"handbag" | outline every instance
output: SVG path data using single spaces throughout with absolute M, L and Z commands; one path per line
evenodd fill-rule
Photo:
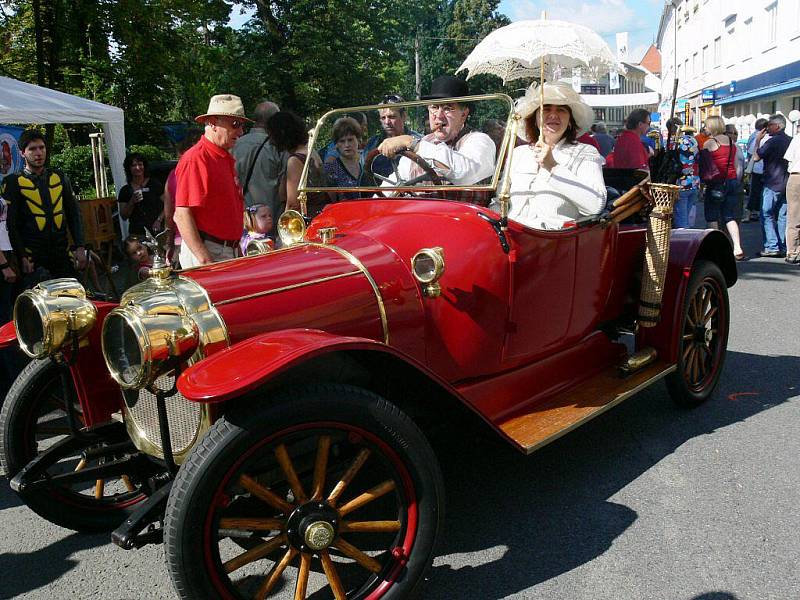
M 712 183 L 724 180 L 724 176 L 714 161 L 710 151 L 706 149 L 702 149 L 699 153 L 698 157 L 699 175 L 702 182 L 707 183 Z
M 706 202 L 713 202 L 720 203 L 724 200 L 725 194 L 725 188 L 724 183 L 719 182 L 715 182 L 707 185 L 706 190 Z
M 729 152 L 725 170 L 724 172 L 720 171 L 713 160 L 711 152 L 704 148 L 699 154 L 699 175 L 702 182 L 707 183 L 716 183 L 725 182 L 727 178 L 727 174 L 734 151 L 734 145 L 729 135 Z

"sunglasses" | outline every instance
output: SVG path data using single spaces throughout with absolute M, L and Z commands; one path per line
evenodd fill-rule
M 216 124 L 218 125 L 222 122 L 226 121 L 233 129 L 244 128 L 245 122 L 241 120 L 235 119 L 231 119 L 226 117 L 217 118 Z
M 388 95 L 384 95 L 383 98 L 383 103 L 399 103 L 404 102 L 404 99 L 400 96 L 396 94 L 390 94 Z

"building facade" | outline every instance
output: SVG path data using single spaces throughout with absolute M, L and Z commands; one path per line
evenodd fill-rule
M 674 99 L 676 115 L 697 128 L 710 115 L 718 115 L 737 122 L 761 114 L 780 112 L 787 116 L 793 109 L 800 109 L 800 0 L 667 0 L 660 21 L 657 43 L 662 55 L 662 101 L 659 107 L 663 121 L 669 116 Z
M 660 82 L 659 78 L 641 65 L 625 62 L 626 74 L 618 76 L 620 86 L 616 89 L 611 89 L 610 80 L 610 75 L 606 75 L 595 82 L 583 80 L 581 84 L 581 93 L 584 98 L 593 108 L 595 115 L 595 122 L 604 122 L 609 130 L 622 129 L 629 113 L 636 108 L 645 108 L 651 111 L 655 110 L 657 106 L 657 96 L 651 92 L 659 92 Z M 655 96 L 652 104 L 641 100 L 649 96 Z

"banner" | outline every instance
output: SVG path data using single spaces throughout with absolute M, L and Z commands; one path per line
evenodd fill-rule
M 628 32 L 621 32 L 616 34 L 617 58 L 619 62 L 628 62 Z
M 613 71 L 609 73 L 609 90 L 615 90 L 620 89 L 620 84 L 619 73 Z
M 576 67 L 572 69 L 572 87 L 577 93 L 581 93 L 581 71 L 580 67 Z
M 18 141 L 20 136 L 24 130 L 22 128 L 7 126 L 0 126 L 0 184 L 5 176 L 21 171 L 24 165 L 24 161 L 18 146 Z

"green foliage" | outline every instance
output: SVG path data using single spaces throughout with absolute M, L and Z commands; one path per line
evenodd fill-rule
M 144 156 L 149 162 L 153 162 L 171 159 L 174 157 L 155 146 L 149 145 L 132 145 L 128 149 L 129 153 L 138 153 Z
M 92 198 L 96 196 L 93 165 L 90 145 L 65 146 L 61 151 L 50 156 L 49 165 L 65 172 L 69 178 L 75 192 L 86 198 Z M 150 145 L 133 145 L 129 148 L 129 152 L 137 152 L 143 155 L 147 160 L 152 162 L 170 159 L 172 157 L 157 147 Z M 110 169 L 107 164 L 106 171 L 107 182 L 112 182 Z M 106 148 L 104 155 L 108 156 Z
M 419 39 L 422 89 L 427 90 L 433 77 L 454 71 L 484 35 L 509 21 L 497 11 L 500 0 L 238 0 L 0 0 L 0 73 L 124 108 L 128 143 L 164 145 L 163 122 L 186 122 L 205 111 L 210 95 L 227 92 L 241 96 L 248 111 L 265 97 L 314 120 L 329 108 L 377 102 L 385 93 L 399 93 L 410 99 L 415 96 L 415 39 Z M 58 132 L 55 148 L 70 158 L 85 141 L 89 126 L 69 127 L 66 138 Z M 226 25 L 231 11 L 250 10 L 254 16 L 246 26 L 235 31 Z M 499 91 L 502 87 L 496 78 L 484 77 L 469 81 L 474 92 Z M 37 32 L 42 40 L 37 52 Z
M 61 152 L 50 155 L 49 165 L 63 171 L 71 181 L 74 192 L 83 196 L 93 197 L 95 193 L 91 146 L 85 146 L 65 147 Z

